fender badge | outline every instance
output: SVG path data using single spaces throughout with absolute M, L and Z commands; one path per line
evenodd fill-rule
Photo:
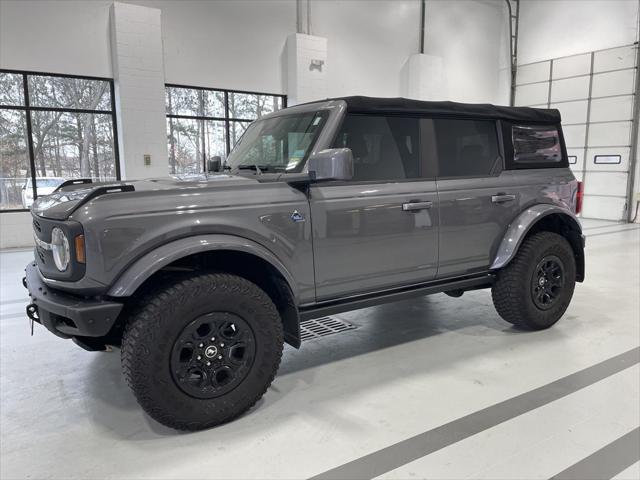
M 296 210 L 294 210 L 290 217 L 293 222 L 303 222 L 305 221 L 305 217 Z

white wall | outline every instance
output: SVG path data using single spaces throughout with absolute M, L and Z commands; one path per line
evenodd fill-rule
M 509 104 L 510 72 L 508 15 L 505 2 L 501 0 L 458 0 L 456 1 L 427 1 L 426 15 L 427 19 L 425 53 L 442 57 L 444 70 L 443 75 L 447 90 L 447 97 L 452 100 L 466 102 L 485 102 L 499 104 Z
M 519 65 L 542 60 L 634 43 L 638 37 L 638 0 L 553 0 L 528 0 L 521 1 L 518 51 Z
M 0 68 L 86 75 L 108 77 L 112 77 L 109 34 L 109 9 L 112 2 L 105 0 L 81 1 L 50 1 L 46 0 L 32 1 L 9 1 L 1 0 L 0 5 Z
M 345 1 L 314 1 L 311 5 L 311 34 L 328 38 L 328 66 L 331 72 L 328 81 L 328 96 L 363 95 L 391 97 L 400 95 L 401 84 L 400 72 L 409 55 L 419 53 L 419 28 L 420 2 L 413 0 L 399 0 L 392 2 L 372 0 L 349 0 Z
M 286 0 L 233 0 L 199 1 L 133 0 L 134 3 L 161 9 L 164 48 L 165 78 L 167 83 L 172 83 L 274 93 L 285 93 L 284 77 L 281 63 L 287 36 L 296 31 L 296 1 Z
M 329 96 L 339 96 L 356 94 L 387 97 L 400 96 L 403 89 L 401 71 L 408 58 L 419 51 L 420 1 L 414 0 L 380 1 L 376 0 L 312 1 L 311 20 L 311 33 L 328 38 Z M 507 10 L 503 0 L 472 0 L 440 1 L 428 0 L 426 6 L 426 24 L 425 53 L 443 58 L 443 79 L 446 86 L 446 99 L 471 102 L 509 103 L 509 56 Z

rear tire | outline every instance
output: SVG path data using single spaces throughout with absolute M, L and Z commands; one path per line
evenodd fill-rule
M 565 312 L 571 300 L 574 291 L 576 278 L 576 263 L 572 248 L 565 238 L 553 232 L 539 232 L 525 239 L 512 261 L 504 268 L 497 272 L 497 278 L 492 288 L 492 297 L 495 308 L 501 317 L 508 322 L 526 328 L 536 330 L 549 328 L 559 320 Z
M 149 416 L 169 427 L 182 430 L 200 430 L 228 422 L 250 409 L 264 394 L 274 378 L 280 363 L 283 346 L 283 333 L 282 324 L 276 308 L 267 294 L 253 283 L 239 276 L 220 273 L 203 273 L 190 276 L 152 291 L 139 300 L 139 307 L 131 316 L 124 330 L 121 353 L 123 374 L 141 406 Z

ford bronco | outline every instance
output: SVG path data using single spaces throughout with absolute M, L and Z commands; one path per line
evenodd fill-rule
M 582 189 L 569 168 L 558 110 L 358 97 L 346 97 L 300 105 L 267 115 L 250 125 L 223 165 L 213 160 L 202 178 L 187 181 L 169 178 L 101 184 L 85 179 L 67 181 L 52 194 L 35 200 L 32 210 L 36 257 L 27 267 L 24 282 L 33 302 L 26 309 L 31 320 L 91 351 L 120 347 L 123 375 L 144 410 L 156 420 L 175 429 L 196 430 L 227 422 L 251 408 L 266 391 L 278 370 L 284 342 L 300 348 L 300 321 L 441 291 L 457 298 L 467 290 L 490 288 L 497 313 L 506 321 L 527 329 L 546 329 L 558 321 L 569 305 L 576 283 L 584 279 L 584 238 L 576 215 L 581 209 Z

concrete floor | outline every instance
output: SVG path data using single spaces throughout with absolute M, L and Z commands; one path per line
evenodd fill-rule
M 0 252 L 1 283 L 0 360 L 0 478 L 331 478 L 551 478 L 639 478 L 640 372 L 640 226 L 584 221 L 587 239 L 587 281 L 579 286 L 565 317 L 552 329 L 540 332 L 519 331 L 501 320 L 493 308 L 488 290 L 471 292 L 456 300 L 440 294 L 337 316 L 358 325 L 357 329 L 305 343 L 299 352 L 288 347 L 278 377 L 259 405 L 237 421 L 205 432 L 186 434 L 167 429 L 144 416 L 121 377 L 118 353 L 88 353 L 38 327 L 31 338 L 23 311 L 27 298 L 19 280 L 32 252 Z

